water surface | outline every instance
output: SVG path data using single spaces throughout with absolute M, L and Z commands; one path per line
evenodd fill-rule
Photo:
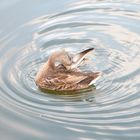
M 30 0 L 26 1 L 20 0 L 1 0 L 0 5 L 0 90 L 0 140 L 56 140 L 60 139 L 69 140 L 95 140 L 99 139 L 116 140 L 140 140 L 140 135 L 140 61 L 140 0 L 135 0 L 131 1 L 119 0 L 69 0 L 36 1 Z M 94 71 L 102 71 L 103 75 L 96 84 L 96 90 L 74 94 L 51 94 L 41 92 L 36 86 L 34 82 L 34 78 L 39 68 L 47 59 L 50 53 L 56 50 L 65 49 L 69 51 L 77 52 L 90 47 L 94 47 L 95 51 L 89 55 L 90 60 L 89 64 L 84 67 Z

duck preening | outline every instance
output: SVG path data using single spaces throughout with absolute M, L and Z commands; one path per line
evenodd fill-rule
M 82 89 L 87 88 L 91 85 L 95 83 L 96 80 L 100 77 L 101 73 L 99 72 L 82 72 L 78 67 L 86 60 L 85 56 L 95 48 L 90 48 L 74 55 L 72 55 L 66 51 L 60 51 L 52 53 L 45 64 L 41 67 L 37 74 L 35 78 L 35 82 L 38 87 L 42 89 L 52 90 L 61 91 L 69 91 Z

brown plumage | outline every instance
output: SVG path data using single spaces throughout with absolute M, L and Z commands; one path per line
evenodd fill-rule
M 95 48 L 91 48 L 74 55 L 72 55 L 65 51 L 55 52 L 50 56 L 48 60 L 40 69 L 36 76 L 35 81 L 37 86 L 42 89 L 54 90 L 61 91 L 66 91 L 82 89 L 87 88 L 95 82 L 95 80 L 101 76 L 100 72 L 83 72 L 78 69 L 78 67 L 85 59 L 85 55 L 93 50 Z

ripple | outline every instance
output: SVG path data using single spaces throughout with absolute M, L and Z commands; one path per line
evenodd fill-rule
M 75 131 L 79 133 L 93 133 L 96 137 L 100 137 L 104 136 L 105 138 L 116 139 L 121 137 L 132 138 L 140 138 L 139 131 L 140 113 L 139 104 L 140 98 L 139 94 L 140 88 L 139 80 L 140 72 L 140 66 L 139 62 L 140 54 L 139 44 L 140 46 L 139 15 L 139 5 L 134 3 L 128 3 L 124 5 L 120 2 L 102 2 L 97 1 L 96 3 L 82 0 L 82 1 L 72 3 L 70 8 L 63 12 L 54 14 L 50 16 L 45 16 L 38 18 L 26 25 L 21 27 L 3 39 L 1 41 L 4 47 L 0 47 L 0 52 L 2 60 L 0 60 L 0 82 L 1 86 L 0 91 L 3 104 L 8 107 L 27 116 L 31 115 L 34 118 L 38 117 L 41 120 L 61 124 L 66 130 Z M 54 94 L 44 93 L 37 88 L 34 81 L 34 78 L 39 68 L 47 59 L 51 52 L 64 48 L 69 51 L 76 52 L 89 47 L 94 47 L 95 51 L 89 56 L 90 60 L 89 64 L 82 68 L 87 68 L 94 71 L 99 70 L 103 72 L 102 78 L 97 82 L 95 90 L 74 94 Z M 33 38 L 28 41 L 19 40 L 18 44 L 15 45 L 18 38 L 23 35 L 23 29 L 28 30 L 29 26 L 36 29 L 33 33 Z M 116 135 L 120 132 L 121 136 Z

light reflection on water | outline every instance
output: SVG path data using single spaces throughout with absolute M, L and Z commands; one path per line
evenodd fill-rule
M 140 5 L 139 1 L 127 1 L 127 3 L 122 0 L 114 2 L 109 0 L 95 1 L 82 0 L 80 1 L 75 0 L 65 1 L 62 0 L 58 3 L 57 1 L 49 2 L 39 1 L 41 2 L 34 2 L 30 1 L 25 4 L 22 0 L 16 1 L 2 3 L 0 11 L 8 11 L 0 15 L 1 20 L 4 16 L 5 18 L 0 24 L 0 93 L 1 98 L 0 101 L 1 105 L 0 112 L 1 121 L 0 132 L 0 138 L 8 140 L 14 139 L 21 140 L 29 139 L 46 140 L 65 139 L 69 140 L 74 139 L 80 140 L 107 139 L 140 139 L 140 111 L 139 106 L 140 98 L 139 94 L 140 90 L 140 84 L 139 80 L 140 72 L 140 21 Z M 96 84 L 96 89 L 91 91 L 73 94 L 44 93 L 37 88 L 34 82 L 34 78 L 39 68 L 47 59 L 50 53 L 63 48 L 75 52 L 89 47 L 94 47 L 95 51 L 89 56 L 90 60 L 89 64 L 84 67 L 93 70 L 98 70 L 103 72 L 103 76 Z M 10 23 L 10 18 L 15 12 L 19 13 Z M 20 6 L 27 7 L 26 10 L 20 9 Z

